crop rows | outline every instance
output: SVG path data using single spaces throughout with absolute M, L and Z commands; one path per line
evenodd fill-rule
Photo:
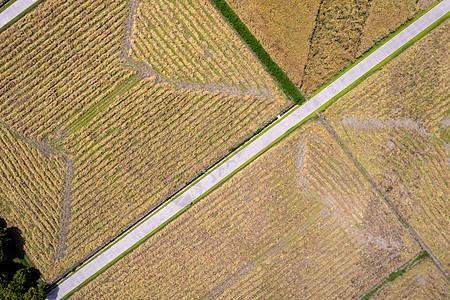
M 450 263 L 448 253 L 448 236 L 450 225 L 448 217 L 449 174 L 448 169 L 448 145 L 450 137 L 447 123 L 449 119 L 449 70 L 448 63 L 450 39 L 447 37 L 448 23 L 444 23 L 408 49 L 378 72 L 374 74 L 330 107 L 325 113 L 326 118 L 331 122 L 350 150 L 358 159 L 393 203 L 403 216 L 415 229 L 434 254 L 448 270 Z
M 218 156 L 226 154 L 228 149 L 244 138 L 250 129 L 256 130 L 265 120 L 270 118 L 275 107 L 281 108 L 281 103 L 251 96 L 241 97 L 203 91 L 171 90 L 169 84 L 154 84 L 151 79 L 144 79 L 111 103 L 108 108 L 97 114 L 87 126 L 81 128 L 78 133 L 67 138 L 63 147 L 71 150 L 75 157 L 77 171 L 73 177 L 71 227 L 69 236 L 70 244 L 75 261 L 91 251 L 112 234 L 117 232 L 143 213 L 212 163 Z
M 157 233 L 142 245 L 115 264 L 74 295 L 74 299 L 96 299 L 129 297 L 134 298 L 240 298 L 279 297 L 292 298 L 300 294 L 306 298 L 326 298 L 330 295 L 340 298 L 355 298 L 379 281 L 418 252 L 419 248 L 350 161 L 321 127 L 316 123 L 310 123 L 298 129 L 224 184 Z
M 132 5 L 136 0 L 110 3 L 94 0 L 71 2 L 49 0 L 41 3 L 23 18 L 1 33 L 0 60 L 0 121 L 23 138 L 38 153 L 43 151 L 63 169 L 58 195 L 53 204 L 40 203 L 49 197 L 45 186 L 38 190 L 29 205 L 43 208 L 29 211 L 30 215 L 52 216 L 52 223 L 36 226 L 23 224 L 25 240 L 30 240 L 27 250 L 46 280 L 54 279 L 102 244 L 206 168 L 287 106 L 289 102 L 257 59 L 208 1 L 157 2 L 140 1 L 136 14 Z M 7 194 L 11 211 L 16 211 L 22 202 Z M 161 74 L 143 72 L 140 68 L 144 62 Z M 39 155 L 31 154 L 28 163 L 41 164 Z M 4 170 L 14 167 L 14 162 L 1 162 Z M 39 239 L 44 233 L 48 238 Z M 160 25 L 155 27 L 149 20 Z
M 38 261 L 40 268 L 47 272 L 52 268 L 54 256 L 57 247 L 61 208 L 60 205 L 65 168 L 59 159 L 53 155 L 49 156 L 28 142 L 22 140 L 5 126 L 0 123 L 0 215 L 8 220 L 8 226 L 15 226 L 20 229 L 25 237 L 25 249 L 33 261 Z M 39 252 L 34 250 L 40 248 Z
M 147 1 L 140 1 L 139 8 L 134 21 L 132 45 L 133 53 L 137 60 L 147 63 L 151 68 L 167 78 L 175 82 L 189 82 L 207 85 L 215 84 L 243 90 L 261 90 L 270 91 L 274 89 L 273 81 L 267 73 L 259 72 L 261 65 L 208 1 L 170 1 L 166 0 L 157 2 Z

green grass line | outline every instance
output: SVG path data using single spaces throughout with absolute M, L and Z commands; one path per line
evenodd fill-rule
M 225 0 L 210 0 L 228 22 L 236 31 L 247 45 L 248 45 L 275 80 L 279 83 L 281 88 L 286 95 L 297 104 L 303 104 L 306 100 L 292 81 L 288 77 L 284 71 L 276 64 L 262 46 L 261 44 L 254 36 L 243 22 L 227 3 Z
M 410 262 L 408 263 L 403 267 L 393 272 L 387 276 L 384 280 L 371 290 L 364 295 L 361 299 L 363 300 L 367 300 L 388 283 L 392 282 L 396 279 L 401 276 L 412 267 L 419 261 L 430 256 L 428 252 L 424 250 L 423 252 L 422 252 L 415 258 Z
M 15 2 L 18 0 L 10 0 L 10 1 L 5 4 L 5 5 L 0 8 L 0 13 L 4 11 L 4 10 L 10 6 Z
M 116 87 L 116 88 L 107 95 L 94 104 L 90 107 L 69 125 L 66 129 L 71 134 L 79 130 L 93 120 L 97 114 L 103 111 L 115 100 L 117 96 L 121 94 L 125 91 L 128 90 L 138 83 L 139 80 L 133 77 L 127 79 Z M 68 119 L 69 120 L 73 118 L 73 116 Z
M 444 0 L 439 0 L 430 5 L 428 8 L 418 14 L 410 20 L 398 28 L 395 32 L 391 34 L 385 39 L 381 42 L 374 46 L 374 47 L 367 51 L 354 62 L 345 68 L 338 74 L 328 81 L 317 90 L 312 93 L 311 98 L 316 95 L 335 81 L 346 73 L 361 61 L 367 57 L 389 41 L 410 25 L 437 5 Z
M 33 9 L 35 7 L 41 2 L 44 0 L 38 0 L 22 12 L 17 16 L 14 18 L 9 22 L 2 27 L 0 29 L 0 33 L 7 29 L 10 26 L 15 22 L 25 15 L 27 13 Z M 15 1 L 17 0 L 13 0 Z

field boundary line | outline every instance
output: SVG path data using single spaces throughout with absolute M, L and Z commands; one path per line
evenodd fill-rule
M 247 165 L 314 115 L 316 110 L 326 106 L 330 101 L 334 101 L 341 91 L 347 87 L 351 86 L 367 73 L 378 66 L 388 57 L 400 49 L 404 50 L 403 46 L 430 27 L 435 28 L 437 21 L 448 15 L 450 0 L 444 0 L 439 4 L 385 44 L 361 62 L 304 104 L 293 108 L 284 116 L 254 138 L 209 172 L 187 187 L 171 200 L 163 205 L 144 220 L 98 254 L 70 276 L 65 279 L 50 292 L 47 299 L 65 299 L 78 290 L 113 264 L 137 247 L 148 238 L 193 205 Z M 92 266 L 89 271 L 88 264 Z

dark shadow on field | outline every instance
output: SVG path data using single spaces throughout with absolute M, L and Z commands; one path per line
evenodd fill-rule
M 24 248 L 25 241 L 22 235 L 22 233 L 20 229 L 16 227 L 9 227 L 5 229 L 7 230 L 6 231 L 12 240 L 14 244 L 16 249 L 15 250 L 14 256 L 18 258 L 23 259 L 25 255 Z

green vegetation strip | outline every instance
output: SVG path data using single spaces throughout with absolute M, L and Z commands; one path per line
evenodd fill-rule
M 33 9 L 35 7 L 41 2 L 44 0 L 38 0 L 26 9 L 13 19 L 2 27 L 1 29 L 0 27 L 0 33 L 7 29 L 7 28 L 22 17 L 27 13 Z M 14 0 L 15 3 L 16 0 Z
M 390 282 L 392 282 L 397 278 L 402 275 L 419 261 L 430 256 L 428 252 L 427 251 L 423 251 L 414 259 L 403 267 L 398 270 L 393 272 L 378 285 L 367 293 L 362 297 L 362 300 L 366 300 L 373 296 L 379 290 L 385 285 Z
M 253 51 L 261 62 L 274 78 L 280 83 L 281 87 L 285 94 L 297 104 L 303 104 L 306 100 L 297 88 L 283 71 L 271 58 L 269 54 L 264 49 L 261 44 L 253 35 L 247 27 L 226 2 L 225 0 L 211 0 L 215 6 L 229 23 Z
M 0 8 L 0 13 L 4 11 L 4 10 L 10 6 L 15 2 L 18 0 L 10 0 L 10 1 L 5 4 L 5 5 Z
M 366 52 L 354 62 L 347 67 L 337 75 L 331 79 L 326 83 L 319 88 L 319 89 L 312 93 L 311 98 L 316 95 L 351 69 L 361 61 L 374 52 L 393 38 L 406 28 L 437 5 L 443 0 L 439 0 L 432 4 L 425 10 L 416 15 L 416 16 L 397 29 L 397 30 L 381 42 Z

